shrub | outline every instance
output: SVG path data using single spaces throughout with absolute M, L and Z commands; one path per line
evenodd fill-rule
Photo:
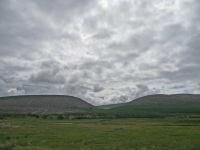
M 63 115 L 60 115 L 56 118 L 59 119 L 64 119 Z
M 10 140 L 12 138 L 10 136 L 6 136 L 6 140 Z
M 42 115 L 42 118 L 45 119 L 49 116 L 47 115 Z

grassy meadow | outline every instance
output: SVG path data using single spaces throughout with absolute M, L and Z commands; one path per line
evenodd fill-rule
M 128 106 L 124 106 L 108 109 L 102 109 L 100 106 L 100 110 L 97 110 L 98 113 L 103 114 L 109 115 L 110 114 L 116 115 L 120 117 L 127 117 L 149 118 L 159 118 L 172 117 L 183 116 L 187 116 L 198 115 L 199 117 L 200 111 L 200 105 L 198 104 L 189 104 L 175 105 L 157 104 L 152 104 L 150 105 L 138 105 Z
M 148 118 L 110 119 L 76 119 L 72 120 L 68 119 L 39 118 L 24 116 L 26 117 L 5 117 L 0 119 L 0 149 L 9 150 L 9 149 L 18 150 L 52 150 L 56 149 L 61 150 L 127 150 L 167 150 L 171 149 L 176 150 L 200 150 L 200 118 L 162 118 L 152 119 Z

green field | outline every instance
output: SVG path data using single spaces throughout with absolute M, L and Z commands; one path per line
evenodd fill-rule
M 140 118 L 118 119 L 84 119 L 76 120 L 62 119 L 64 120 L 46 118 L 48 119 L 29 117 L 27 116 L 22 118 L 18 117 L 5 117 L 0 119 L 0 149 L 27 150 L 52 150 L 56 149 L 61 150 L 74 150 L 78 149 L 83 150 L 130 150 L 170 150 L 168 149 L 177 150 L 200 150 L 200 118 L 160 118 L 154 119 Z
M 152 104 L 150 105 L 139 105 L 127 106 L 123 106 L 107 109 L 108 108 L 105 109 L 101 107 L 100 108 L 99 110 L 95 110 L 93 113 L 94 115 L 94 113 L 106 116 L 112 115 L 116 117 L 117 118 L 156 118 L 175 117 L 187 117 L 196 116 L 200 117 L 200 105 L 198 104 L 194 105 L 194 104 L 171 105 L 161 104 Z

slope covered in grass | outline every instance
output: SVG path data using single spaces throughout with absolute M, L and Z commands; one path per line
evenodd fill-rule
M 180 94 L 170 95 L 159 94 L 155 95 L 150 95 L 139 98 L 131 101 L 125 104 L 129 105 L 127 106 L 133 105 L 156 104 L 200 104 L 200 95 L 198 94 Z
M 155 118 L 159 117 L 163 118 L 164 117 L 169 117 L 186 116 L 190 116 L 190 117 L 194 116 L 200 117 L 200 104 L 195 104 L 197 105 L 191 104 L 172 105 L 156 104 L 151 104 L 146 105 L 141 105 L 123 106 L 110 109 L 98 110 L 94 110 L 96 113 L 107 116 L 112 115 L 115 117 L 120 118 L 138 117 L 145 118 L 151 118 L 155 117 Z
M 118 107 L 125 106 L 127 104 L 123 103 L 118 103 L 120 104 L 113 104 L 105 105 L 97 106 L 98 109 L 110 109 Z
M 79 98 L 74 97 L 70 96 L 54 95 L 30 95 L 28 96 L 21 96 L 1 97 L 0 100 L 0 113 L 58 113 L 73 112 L 79 110 L 88 110 L 95 109 L 95 106 L 92 105 L 84 101 Z

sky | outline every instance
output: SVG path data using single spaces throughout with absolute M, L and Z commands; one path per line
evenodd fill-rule
M 55 0 L 0 0 L 0 96 L 27 95 L 41 95 L 46 94 L 69 95 L 78 97 L 94 105 L 128 102 L 139 97 L 152 94 L 176 94 L 181 93 L 200 94 L 200 0 L 115 0 L 111 1 L 107 0 Z

